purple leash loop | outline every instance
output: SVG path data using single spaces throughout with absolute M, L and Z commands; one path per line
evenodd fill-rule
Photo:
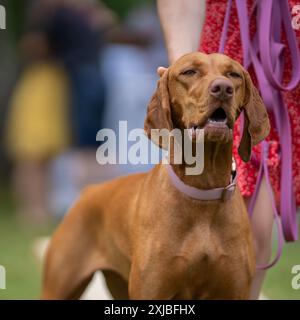
M 291 126 L 288 111 L 285 105 L 280 91 L 285 91 L 294 89 L 299 83 L 300 79 L 300 59 L 298 45 L 295 33 L 291 25 L 291 18 L 288 1 L 286 0 L 265 0 L 255 1 L 249 19 L 246 0 L 235 0 L 238 15 L 243 51 L 243 65 L 247 70 L 252 63 L 256 74 L 261 95 L 268 110 L 274 114 L 276 128 L 279 136 L 281 148 L 281 187 L 280 204 L 281 220 L 277 209 L 269 177 L 267 162 L 269 145 L 267 141 L 262 141 L 262 156 L 255 190 L 248 209 L 250 217 L 252 216 L 254 207 L 263 176 L 265 176 L 272 204 L 278 235 L 278 247 L 276 256 L 267 266 L 256 266 L 260 269 L 267 269 L 274 265 L 280 258 L 284 240 L 289 241 L 294 241 L 298 239 L 298 231 L 295 201 L 293 191 Z M 283 53 L 285 46 L 281 41 L 282 27 L 283 25 L 290 50 L 293 68 L 290 82 L 286 85 L 282 85 L 282 79 L 284 64 L 284 60 Z M 219 48 L 219 52 L 224 53 L 232 4 L 232 0 L 228 1 Z M 252 40 L 250 40 L 250 36 L 249 21 L 256 11 L 257 31 Z

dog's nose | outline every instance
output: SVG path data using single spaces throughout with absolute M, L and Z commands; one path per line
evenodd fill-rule
M 224 79 L 217 79 L 213 81 L 210 87 L 210 94 L 216 98 L 220 99 L 221 100 L 225 100 L 230 98 L 233 96 L 234 90 L 232 83 L 228 80 Z

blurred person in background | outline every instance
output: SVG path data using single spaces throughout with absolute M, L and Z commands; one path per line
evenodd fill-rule
M 97 66 L 97 59 L 99 50 L 98 31 L 110 18 L 105 9 L 101 10 L 90 2 L 75 0 L 40 0 L 32 1 L 29 11 L 26 31 L 20 45 L 24 61 L 23 70 L 12 95 L 6 126 L 6 132 L 7 150 L 14 164 L 13 186 L 19 207 L 18 211 L 27 219 L 37 222 L 43 222 L 49 213 L 48 199 L 49 185 L 49 164 L 57 155 L 73 146 L 78 147 L 90 146 L 99 127 L 101 116 L 100 112 L 103 102 L 103 92 Z
M 56 157 L 51 164 L 51 188 L 49 204 L 52 212 L 59 216 L 63 215 L 82 189 L 89 184 L 98 182 L 102 171 L 96 160 L 96 148 L 100 145 L 96 140 L 96 135 L 103 125 L 102 120 L 106 93 L 105 82 L 99 65 L 106 32 L 116 23 L 115 15 L 99 1 L 80 1 L 68 1 L 73 5 L 71 11 L 69 6 L 63 5 L 55 12 L 52 25 L 48 30 L 49 36 L 55 44 L 55 51 L 64 65 L 70 81 L 71 101 L 70 118 L 72 126 L 72 144 L 70 149 Z
M 68 118 L 69 96 L 69 88 L 66 73 L 55 55 L 54 51 L 42 25 L 29 13 L 28 26 L 20 45 L 24 63 L 23 69 L 16 86 L 12 94 L 6 127 L 7 151 L 14 164 L 13 181 L 13 186 L 18 206 L 18 213 L 27 218 L 36 222 L 43 221 L 47 215 L 46 197 L 48 186 L 47 167 L 50 159 L 70 145 L 70 135 Z M 36 7 L 34 3 L 32 10 Z

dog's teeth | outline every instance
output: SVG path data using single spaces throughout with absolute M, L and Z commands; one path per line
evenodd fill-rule
M 227 123 L 227 119 L 222 120 L 218 121 L 212 119 L 208 119 L 208 122 L 214 124 L 226 124 Z

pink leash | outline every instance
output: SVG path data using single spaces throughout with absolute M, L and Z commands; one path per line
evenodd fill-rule
M 277 263 L 281 256 L 284 240 L 289 241 L 296 241 L 298 238 L 298 230 L 296 208 L 293 190 L 292 161 L 292 152 L 291 129 L 289 116 L 287 108 L 284 104 L 280 90 L 288 91 L 293 89 L 299 84 L 300 78 L 300 59 L 297 41 L 294 30 L 292 29 L 290 12 L 288 1 L 284 0 L 264 0 L 256 1 L 250 15 L 250 18 L 256 11 L 257 31 L 252 40 L 250 40 L 249 21 L 247 6 L 247 1 L 243 0 L 235 0 L 238 14 L 243 51 L 243 65 L 247 70 L 252 63 L 256 74 L 261 94 L 268 110 L 273 112 L 281 146 L 281 186 L 280 205 L 281 219 L 277 209 L 269 176 L 267 162 L 269 145 L 267 141 L 262 141 L 262 156 L 257 181 L 256 187 L 248 208 L 250 217 L 252 216 L 259 189 L 263 176 L 265 176 L 268 189 L 271 198 L 275 221 L 277 226 L 278 234 L 278 247 L 276 256 L 267 266 L 257 266 L 258 269 L 266 269 L 271 267 Z M 284 26 L 284 30 L 287 37 L 293 67 L 291 80 L 285 87 L 282 83 L 282 79 L 284 64 L 283 52 L 285 45 L 281 42 L 282 26 Z M 228 4 L 221 37 L 219 52 L 224 52 L 232 4 L 232 0 L 228 0 Z

